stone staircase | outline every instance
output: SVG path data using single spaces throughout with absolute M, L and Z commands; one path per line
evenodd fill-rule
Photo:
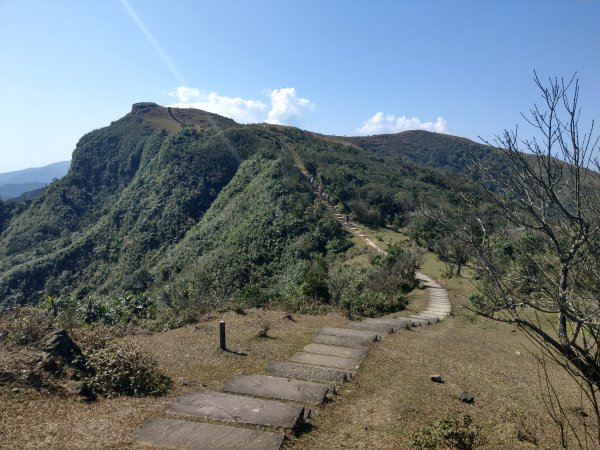
M 359 321 L 348 321 L 342 328 L 325 327 L 300 351 L 294 354 L 289 361 L 274 361 L 266 367 L 264 374 L 235 375 L 224 385 L 223 392 L 205 391 L 181 396 L 170 405 L 168 413 L 186 418 L 154 418 L 145 422 L 135 436 L 136 441 L 158 447 L 205 450 L 244 449 L 277 450 L 283 445 L 286 430 L 299 430 L 309 417 L 311 405 L 318 405 L 334 398 L 337 386 L 352 380 L 370 347 L 390 333 L 410 327 L 424 326 L 438 322 L 450 314 L 451 308 L 447 292 L 438 284 L 424 273 L 417 273 L 418 277 L 428 294 L 428 306 L 422 313 L 400 318 L 378 318 Z M 349 232 L 361 239 L 378 253 L 385 254 L 360 228 L 349 222 L 331 206 L 327 205 L 331 212 Z

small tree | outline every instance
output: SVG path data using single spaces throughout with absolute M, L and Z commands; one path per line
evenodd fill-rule
M 552 386 L 546 385 L 545 392 L 553 394 L 548 407 L 561 429 L 564 447 L 569 446 L 569 436 L 573 436 L 580 447 L 600 448 L 600 172 L 597 154 L 599 137 L 594 137 L 594 122 L 586 133 L 580 128 L 579 83 L 575 76 L 569 81 L 550 79 L 546 86 L 535 73 L 535 82 L 541 93 L 543 107 L 536 106 L 524 117 L 534 130 L 534 137 L 526 139 L 519 138 L 518 129 L 506 131 L 491 144 L 503 157 L 503 166 L 477 163 L 477 173 L 484 197 L 494 206 L 495 214 L 491 221 L 478 214 L 475 201 L 466 201 L 465 206 L 469 209 L 464 227 L 454 231 L 471 245 L 477 260 L 475 268 L 480 278 L 482 295 L 475 296 L 477 311 L 487 317 L 518 325 L 538 347 L 541 362 L 552 361 L 559 364 L 579 385 L 588 401 L 585 407 L 591 409 L 594 423 L 585 422 L 583 434 L 565 411 Z M 543 364 L 543 380 L 548 380 L 546 366 Z

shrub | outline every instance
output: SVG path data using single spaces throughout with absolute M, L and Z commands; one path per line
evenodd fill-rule
M 96 350 L 87 355 L 87 361 L 86 365 L 91 374 L 88 380 L 93 390 L 99 394 L 111 397 L 125 395 L 138 397 L 151 395 L 156 396 L 166 393 L 172 385 L 172 381 L 168 376 L 158 369 L 157 364 L 151 357 L 125 347 L 112 345 Z
M 472 427 L 472 419 L 468 414 L 461 418 L 449 417 L 436 420 L 432 426 L 428 426 L 413 434 L 409 441 L 410 447 L 414 449 L 425 450 L 448 449 L 471 450 L 484 445 L 487 441 L 478 426 Z
M 36 346 L 42 343 L 45 336 L 53 329 L 51 315 L 44 311 L 30 307 L 16 307 L 3 313 L 0 319 L 0 339 L 13 344 L 22 345 L 31 345 Z

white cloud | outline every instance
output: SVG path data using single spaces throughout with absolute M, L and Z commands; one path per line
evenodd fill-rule
M 191 108 L 199 109 L 225 116 L 242 123 L 251 123 L 262 122 L 267 106 L 264 102 L 253 100 L 246 100 L 239 97 L 231 97 L 221 96 L 214 92 L 207 93 L 197 88 L 180 86 L 175 92 L 169 94 L 178 98 L 179 102 L 171 105 L 172 107 Z
M 267 123 L 276 124 L 295 125 L 299 124 L 306 111 L 314 108 L 313 104 L 308 99 L 302 98 L 298 98 L 294 87 L 288 87 L 287 88 L 275 89 L 269 93 L 271 100 L 271 109 L 268 114 L 266 121 Z
M 397 116 L 390 114 L 385 114 L 382 112 L 378 112 L 364 122 L 362 126 L 356 130 L 360 134 L 365 135 L 393 133 L 409 130 L 424 130 L 442 133 L 448 132 L 447 123 L 443 117 L 438 117 L 435 122 L 422 122 L 417 118 L 408 118 L 405 116 Z
M 171 107 L 190 108 L 200 109 L 231 118 L 239 123 L 251 123 L 266 122 L 274 124 L 291 125 L 298 125 L 306 112 L 314 108 L 313 104 L 307 99 L 297 97 L 295 88 L 289 87 L 274 90 L 266 93 L 270 100 L 271 106 L 269 110 L 267 103 L 260 100 L 249 100 L 238 97 L 230 97 L 222 96 L 214 92 L 208 92 L 192 87 L 181 86 L 168 94 L 177 98 L 178 102 L 170 105 Z

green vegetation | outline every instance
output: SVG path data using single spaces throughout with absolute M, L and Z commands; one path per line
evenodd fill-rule
M 471 450 L 486 444 L 487 442 L 480 428 L 473 425 L 471 417 L 465 414 L 462 418 L 452 417 L 447 417 L 436 421 L 430 426 L 425 427 L 420 431 L 414 434 L 411 438 L 409 442 L 410 447 L 419 450 L 453 449 L 464 450 Z
M 348 301 L 332 296 L 329 275 L 351 269 L 336 269 L 351 244 L 347 236 L 316 199 L 300 169 L 305 167 L 330 194 L 340 209 L 367 224 L 403 226 L 415 221 L 417 196 L 435 203 L 446 196 L 452 178 L 443 171 L 419 167 L 395 155 L 360 147 L 353 143 L 286 127 L 259 125 L 241 126 L 229 120 L 201 111 L 163 108 L 153 104 L 136 104 L 129 114 L 105 128 L 89 133 L 79 141 L 68 175 L 54 183 L 27 204 L 0 202 L 0 306 L 36 304 L 49 296 L 63 303 L 61 316 L 86 322 L 135 322 L 140 318 L 122 312 L 119 299 L 144 294 L 154 304 L 144 319 L 161 320 L 177 310 L 177 323 L 184 323 L 203 311 L 228 303 L 259 307 L 274 302 L 292 308 L 306 308 L 307 302 L 343 304 Z M 358 283 L 352 288 L 360 294 L 351 301 L 359 303 L 343 306 L 352 314 L 377 314 L 401 307 L 403 288 L 393 295 L 372 289 L 368 283 Z
M 158 396 L 167 392 L 172 385 L 172 380 L 158 369 L 156 362 L 148 356 L 122 346 L 111 345 L 94 351 L 86 356 L 87 361 L 86 366 L 90 374 L 87 378 L 93 391 L 108 398 L 125 395 L 137 397 L 153 395 Z

